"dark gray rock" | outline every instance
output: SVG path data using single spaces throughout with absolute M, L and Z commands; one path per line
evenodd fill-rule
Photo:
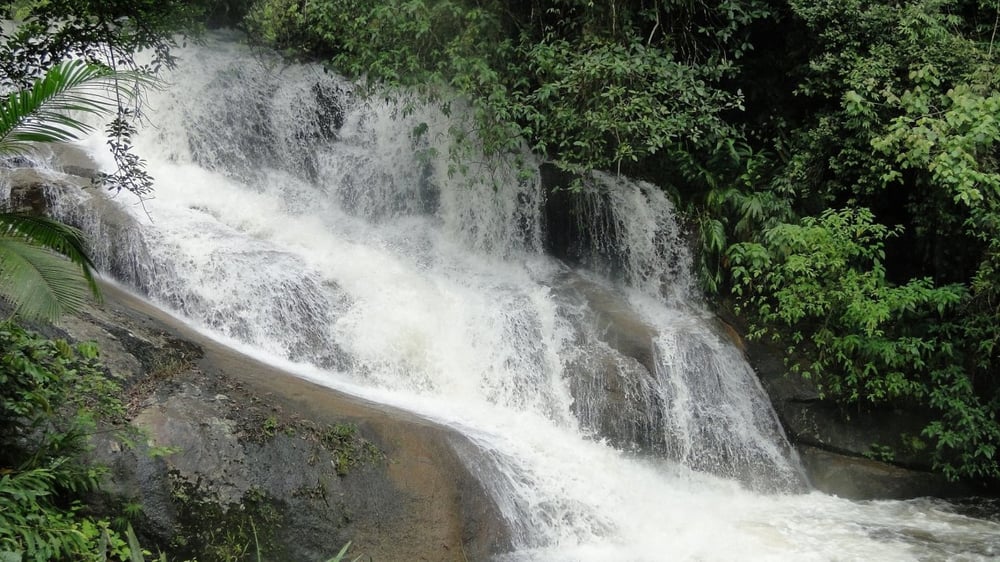
M 748 359 L 758 375 L 763 387 L 775 404 L 780 416 L 781 410 L 780 404 L 790 401 L 811 401 L 819 399 L 819 393 L 814 383 L 799 376 L 789 374 L 783 360 L 780 351 L 771 346 L 755 342 L 747 342 L 744 346 Z M 739 338 L 739 329 L 731 324 L 723 321 L 732 337 Z
M 797 443 L 848 455 L 873 457 L 891 461 L 896 465 L 924 470 L 931 469 L 926 441 L 919 435 L 926 423 L 925 417 L 905 410 L 845 411 L 831 403 L 817 400 L 804 402 L 790 400 L 783 403 L 782 414 L 787 433 Z
M 911 470 L 866 458 L 835 453 L 810 446 L 800 446 L 799 450 L 803 464 L 810 476 L 813 485 L 817 490 L 850 499 L 906 499 L 925 496 L 952 497 L 959 495 L 972 495 L 973 490 L 948 482 L 942 475 L 924 471 Z
M 930 446 L 920 435 L 928 420 L 924 412 L 896 409 L 845 410 L 830 401 L 821 399 L 816 385 L 810 381 L 788 373 L 779 350 L 767 345 L 752 342 L 746 345 L 748 356 L 775 408 L 789 439 L 797 449 L 811 484 L 818 490 L 852 499 L 899 499 L 925 496 L 958 497 L 973 492 L 967 486 L 947 481 L 943 476 L 931 472 Z M 730 326 L 729 330 L 738 336 L 738 329 Z
M 5 185 L 8 189 L 5 207 L 9 211 L 40 216 L 53 216 L 53 202 L 62 196 L 93 187 L 93 181 L 98 175 L 95 164 L 78 148 L 66 145 L 41 146 L 39 161 L 12 162 L 23 166 L 0 167 L 0 185 Z M 66 165 L 52 171 L 33 167 L 37 163 L 65 156 Z

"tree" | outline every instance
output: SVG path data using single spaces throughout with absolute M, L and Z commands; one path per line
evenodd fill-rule
M 79 309 L 88 292 L 99 298 L 100 293 L 93 276 L 93 264 L 86 253 L 84 236 L 79 230 L 51 219 L 3 211 L 0 215 L 0 295 L 12 303 L 17 314 L 28 319 L 56 320 L 62 312 Z M 11 93 L 0 103 L 0 157 L 28 153 L 35 142 L 66 142 L 91 131 L 92 127 L 71 113 L 75 112 L 99 116 L 107 115 L 114 111 L 120 96 L 134 97 L 139 85 L 149 80 L 140 74 L 117 72 L 107 66 L 76 60 L 58 63 L 29 87 Z
M 108 66 L 114 69 L 155 75 L 161 68 L 172 68 L 177 62 L 172 52 L 179 39 L 199 32 L 202 27 L 200 21 L 207 8 L 229 6 L 229 2 L 212 0 L 16 0 L 0 8 L 0 15 L 17 21 L 18 25 L 9 32 L 0 31 L 0 91 L 27 89 L 54 65 L 61 61 L 77 59 Z M 145 163 L 134 153 L 131 140 L 136 132 L 142 108 L 138 98 L 123 98 L 113 106 L 116 114 L 107 126 L 108 146 L 117 167 L 113 172 L 100 174 L 96 183 L 114 192 L 127 191 L 143 198 L 153 191 L 153 178 L 145 171 Z M 141 50 L 151 54 L 148 59 L 136 59 Z M 232 0 L 233 5 L 242 0 Z

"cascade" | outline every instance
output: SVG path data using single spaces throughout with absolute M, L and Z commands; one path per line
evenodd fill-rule
M 255 57 L 235 42 L 214 39 L 209 46 L 187 48 L 169 87 L 150 96 L 149 125 L 136 142 L 156 181 L 156 197 L 139 206 L 125 197 L 67 191 L 56 198 L 57 213 L 90 232 L 99 268 L 197 325 L 262 353 L 312 366 L 320 383 L 413 411 L 463 432 L 475 446 L 459 452 L 491 495 L 512 530 L 513 550 L 500 558 L 514 560 L 579 560 L 911 558 L 930 548 L 949 555 L 969 548 L 1000 549 L 996 525 L 945 514 L 928 523 L 913 502 L 862 504 L 808 492 L 798 462 L 763 391 L 741 353 L 721 334 L 694 294 L 689 253 L 671 203 L 656 186 L 599 173 L 588 179 L 573 214 L 585 241 L 574 265 L 545 255 L 546 196 L 538 166 L 527 153 L 508 161 L 474 154 L 449 140 L 457 117 L 411 100 L 360 99 L 349 82 L 317 67 Z M 101 138 L 89 142 L 99 159 Z

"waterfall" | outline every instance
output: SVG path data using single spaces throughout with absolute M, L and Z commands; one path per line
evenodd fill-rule
M 657 186 L 599 173 L 587 179 L 573 215 L 584 241 L 573 264 L 545 255 L 547 191 L 536 162 L 526 153 L 504 159 L 475 154 L 474 145 L 451 142 L 462 115 L 405 99 L 359 98 L 351 83 L 314 65 L 286 65 L 231 42 L 216 40 L 181 52 L 181 69 L 168 78 L 173 85 L 150 96 L 149 125 L 135 143 L 157 179 L 155 198 L 140 205 L 124 196 L 64 192 L 54 203 L 60 216 L 90 232 L 99 268 L 199 326 L 270 356 L 312 365 L 321 383 L 396 405 L 457 429 L 474 444 L 458 453 L 480 478 L 512 530 L 513 550 L 500 558 L 514 560 L 580 560 L 908 558 L 924 547 L 875 532 L 898 523 L 900 503 L 870 507 L 808 492 L 795 455 L 751 369 L 694 295 L 684 234 L 670 201 Z M 867 522 L 873 532 L 857 532 L 857 521 Z

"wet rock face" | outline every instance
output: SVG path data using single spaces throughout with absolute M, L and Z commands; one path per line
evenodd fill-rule
M 862 500 L 871 499 L 907 499 L 925 496 L 948 497 L 959 495 L 972 495 L 973 490 L 949 482 L 941 475 L 923 471 L 905 469 L 899 466 L 851 455 L 836 453 L 810 446 L 799 446 L 802 462 L 809 474 L 813 485 L 817 490 L 850 499 Z
M 631 309 L 622 297 L 592 283 L 573 273 L 567 272 L 553 290 L 561 307 L 586 312 L 577 323 L 575 337 L 579 352 L 569 359 L 566 368 L 574 401 L 574 413 L 584 427 L 621 448 L 660 452 L 664 451 L 663 398 L 653 390 L 655 369 L 654 330 L 643 322 Z M 594 334 L 586 330 L 587 326 L 601 326 Z M 575 315 L 570 312 L 565 315 L 571 318 Z
M 821 491 L 852 499 L 903 499 L 924 496 L 951 497 L 967 495 L 973 491 L 963 485 L 947 482 L 943 476 L 930 472 L 930 451 L 920 434 L 927 421 L 919 412 L 900 410 L 846 411 L 831 402 L 821 399 L 814 384 L 799 377 L 788 375 L 777 351 L 759 343 L 749 343 L 746 348 L 751 361 L 772 401 L 788 437 L 796 447 L 812 486 Z
M 608 205 L 596 205 L 592 208 L 583 207 L 581 195 L 568 191 L 575 178 L 570 174 L 560 170 L 550 163 L 540 167 L 541 180 L 546 196 L 544 207 L 545 231 L 544 248 L 548 254 L 574 265 L 587 265 L 595 256 L 596 248 L 601 242 L 592 238 L 590 229 L 586 226 L 589 221 L 603 226 L 602 231 L 608 232 L 613 230 L 613 222 Z M 597 212 L 597 217 L 588 215 Z M 620 256 L 609 256 L 613 259 Z
M 42 175 L 31 169 L 25 168 L 10 171 L 6 173 L 10 185 L 9 200 L 10 209 L 15 212 L 37 215 L 44 215 L 48 212 L 49 206 L 45 194 L 45 186 L 49 183 Z
M 897 465 L 926 471 L 931 468 L 927 449 L 928 445 L 921 436 L 921 432 L 926 423 L 922 416 L 903 410 L 880 410 L 865 412 L 845 412 L 833 404 L 823 401 L 802 401 L 788 400 L 784 406 L 784 418 L 788 432 L 801 444 L 844 454 L 887 458 Z
M 135 448 L 126 448 L 107 436 L 96 438 L 94 456 L 111 469 L 102 500 L 108 511 L 120 513 L 123 505 L 141 505 L 141 516 L 135 526 L 145 545 L 160 548 L 176 559 L 233 560 L 260 548 L 264 560 L 329 560 L 350 540 L 352 555 L 379 560 L 485 560 L 510 548 L 508 529 L 491 499 L 457 456 L 455 446 L 467 446 L 459 435 L 399 412 L 346 397 L 297 379 L 164 322 L 132 309 L 137 301 L 108 289 L 105 306 L 65 320 L 61 327 L 72 337 L 98 341 L 104 360 L 124 378 L 131 425 L 140 431 Z
M 96 163 L 82 150 L 72 145 L 52 144 L 38 146 L 38 151 L 29 158 L 25 157 L 9 158 L 0 160 L 0 198 L 7 197 L 3 202 L 4 210 L 41 216 L 52 216 L 53 201 L 59 194 L 93 188 L 95 179 L 99 176 Z M 50 172 L 35 167 L 49 161 L 58 161 L 59 165 Z
M 89 184 L 89 180 L 78 176 L 66 175 L 56 178 L 49 174 L 30 168 L 15 168 L 17 169 L 0 170 L 3 182 L 9 187 L 7 206 L 13 212 L 44 216 L 51 215 L 51 203 L 54 192 L 73 191 L 82 189 Z
M 576 369 L 570 387 L 574 397 L 573 411 L 581 423 L 599 437 L 607 439 L 617 447 L 628 450 L 639 450 L 650 453 L 662 453 L 665 449 L 663 439 L 662 399 L 650 390 L 651 384 L 648 371 L 632 358 L 621 358 L 606 353 L 593 358 L 585 369 Z

